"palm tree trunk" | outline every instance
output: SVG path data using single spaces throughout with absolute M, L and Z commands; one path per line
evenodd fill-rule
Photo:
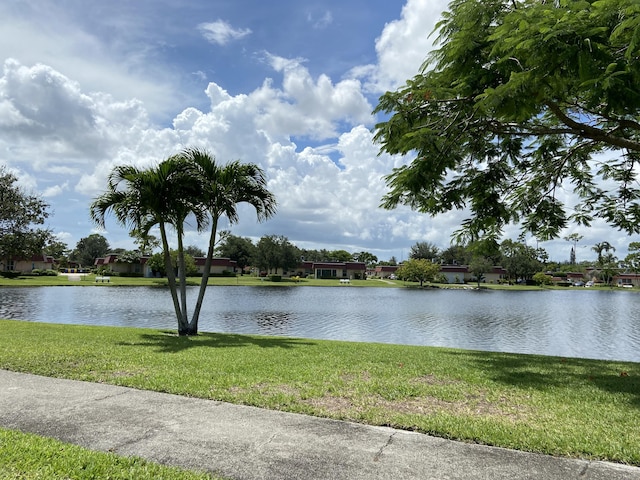
M 178 229 L 177 233 L 178 241 L 178 269 L 180 293 L 181 305 L 181 325 L 185 326 L 183 332 L 179 332 L 179 335 L 194 335 L 190 330 L 187 315 L 186 281 L 186 275 L 184 251 L 183 240 L 183 234 L 181 229 Z
M 208 248 L 205 264 L 198 295 L 191 322 L 189 327 L 197 333 L 199 317 L 208 282 L 215 244 L 218 219 L 214 218 L 212 221 L 212 225 Z
M 159 223 L 165 263 L 165 267 L 171 295 L 178 324 L 178 331 L 181 336 L 180 332 L 185 330 L 186 326 L 182 320 L 181 309 L 177 294 L 175 274 L 171 261 L 171 257 L 166 234 L 166 230 L 164 222 L 159 222 Z

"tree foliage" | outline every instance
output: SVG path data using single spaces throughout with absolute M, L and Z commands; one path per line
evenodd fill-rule
M 190 245 L 186 247 L 185 248 L 185 254 L 188 254 L 195 258 L 196 257 L 205 257 L 205 252 L 199 247 L 195 245 Z
M 138 252 L 142 255 L 152 255 L 154 250 L 161 246 L 161 241 L 156 237 L 148 232 L 139 231 L 134 229 L 135 230 L 130 231 L 129 236 L 134 239 L 134 243 L 137 247 Z
M 256 254 L 256 247 L 250 238 L 246 238 L 232 235 L 228 235 L 220 244 L 216 249 L 217 254 L 223 257 L 228 258 L 236 262 L 238 266 L 241 270 L 247 266 L 251 266 Z
M 542 268 L 542 264 L 538 259 L 539 252 L 535 249 L 520 242 L 515 242 L 512 240 L 506 240 L 501 243 L 502 265 L 505 269 L 510 280 L 517 281 L 520 279 L 525 280 L 530 280 Z
M 163 276 L 167 276 L 167 272 L 163 253 L 157 253 L 150 256 L 145 265 L 156 275 Z M 194 258 L 189 254 L 185 252 L 184 257 L 186 275 L 191 276 L 196 275 L 198 271 Z M 171 265 L 175 276 L 178 274 L 178 251 L 172 249 L 170 252 Z
M 553 277 L 550 275 L 546 274 L 543 272 L 538 272 L 533 275 L 532 279 L 536 284 L 540 286 L 545 285 L 552 285 L 553 283 Z
M 419 241 L 410 248 L 409 257 L 412 259 L 422 259 L 433 260 L 437 258 L 440 252 L 439 248 L 434 244 L 430 242 L 426 241 Z
M 588 226 L 597 216 L 629 233 L 640 233 L 640 188 L 636 182 L 637 163 L 640 158 L 640 24 L 640 3 L 634 0 L 540 2 L 536 0 L 453 0 L 437 26 L 439 47 L 430 54 L 420 73 L 399 90 L 383 94 L 376 111 L 391 114 L 389 119 L 378 124 L 375 137 L 384 153 L 416 155 L 411 163 L 395 169 L 385 178 L 390 188 L 381 205 L 390 209 L 404 203 L 419 211 L 435 215 L 454 209 L 468 208 L 470 215 L 457 233 L 462 238 L 478 239 L 482 236 L 498 236 L 506 224 L 519 223 L 542 240 L 558 236 L 570 222 Z M 560 192 L 569 186 L 580 197 L 576 205 L 566 205 Z
M 43 250 L 45 254 L 51 256 L 58 261 L 66 261 L 66 257 L 70 254 L 70 250 L 67 244 L 63 242 L 58 240 L 52 239 L 45 247 Z
M 441 252 L 440 257 L 444 264 L 453 265 L 467 265 L 471 261 L 472 255 L 464 245 L 458 245 L 452 245 L 446 249 Z
M 329 252 L 330 261 L 335 262 L 349 262 L 353 261 L 353 255 L 349 252 L 340 248 L 339 250 L 334 250 Z
M 420 258 L 416 259 L 410 259 L 404 262 L 396 271 L 396 275 L 403 280 L 418 281 L 422 287 L 424 282 L 432 282 L 440 270 L 440 266 L 426 259 Z
M 640 273 L 640 242 L 631 242 L 628 247 L 628 254 L 624 260 L 626 266 L 632 271 L 637 274 Z
M 352 255 L 354 261 L 366 263 L 367 267 L 372 267 L 376 265 L 378 261 L 378 257 L 370 252 L 364 251 L 360 251 L 362 252 L 357 252 Z
M 255 260 L 257 265 L 260 269 L 270 273 L 274 273 L 281 269 L 285 271 L 298 266 L 300 258 L 300 252 L 297 247 L 290 242 L 287 237 L 280 235 L 265 235 L 257 242 Z
M 72 255 L 73 259 L 78 262 L 83 266 L 88 267 L 93 267 L 96 258 L 103 257 L 109 252 L 110 248 L 108 241 L 102 234 L 92 234 L 87 237 L 81 238 L 77 243 Z
M 0 165 L 0 259 L 30 258 L 32 255 L 42 253 L 45 246 L 52 238 L 50 230 L 40 227 L 49 216 L 48 205 L 38 196 L 30 193 L 17 185 L 18 178 L 4 167 Z
M 484 281 L 486 273 L 490 272 L 493 268 L 493 262 L 488 258 L 484 256 L 480 255 L 475 255 L 469 265 L 469 270 L 474 276 L 479 287 L 481 282 Z

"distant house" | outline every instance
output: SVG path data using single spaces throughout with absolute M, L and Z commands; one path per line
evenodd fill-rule
M 319 279 L 324 278 L 333 278 L 364 279 L 366 275 L 366 264 L 363 262 L 314 262 L 312 266 L 315 278 Z
M 146 265 L 149 258 L 148 256 L 141 256 L 138 262 L 123 262 L 118 260 L 118 254 L 108 254 L 107 256 L 96 259 L 94 263 L 95 267 L 105 267 L 115 273 L 141 275 L 145 277 L 154 277 L 154 272 Z M 213 258 L 210 270 L 210 274 L 221 274 L 225 272 L 237 273 L 237 262 L 226 258 Z M 200 275 L 204 272 L 205 261 L 205 257 L 195 257 L 194 261 Z
M 442 265 L 440 269 L 440 273 L 445 277 L 448 283 L 464 283 L 471 280 L 471 275 L 468 270 L 468 266 L 462 265 Z
M 614 275 L 613 279 L 613 283 L 620 287 L 640 287 L 640 274 L 635 273 L 625 272 L 626 273 L 621 273 Z
M 236 273 L 238 268 L 237 266 L 237 262 L 228 258 L 213 258 L 210 269 L 210 274 L 222 274 L 226 272 L 232 273 Z M 205 265 L 206 257 L 195 257 L 194 260 L 199 274 L 203 274 L 205 270 Z
M 494 266 L 490 272 L 485 273 L 484 278 L 484 283 L 498 283 L 503 280 L 507 277 L 507 271 L 503 267 L 499 266 Z
M 36 270 L 52 270 L 54 267 L 54 258 L 44 254 L 38 254 L 26 259 L 5 259 L 7 258 L 0 259 L 0 271 L 16 271 L 26 273 Z
M 140 257 L 138 262 L 127 262 L 119 261 L 118 254 L 111 253 L 104 257 L 96 258 L 93 265 L 98 268 L 103 267 L 108 268 L 112 273 L 129 274 L 147 276 L 145 273 L 145 265 L 149 257 L 143 256 Z
M 308 261 L 302 261 L 298 266 L 296 270 L 296 275 L 302 277 L 313 276 L 314 274 L 314 262 Z
M 447 283 L 456 283 L 475 282 L 476 279 L 472 272 L 469 271 L 469 267 L 466 265 L 441 265 L 440 269 L 440 273 L 447 279 Z M 503 267 L 499 266 L 494 266 L 490 271 L 485 273 L 484 278 L 480 281 L 483 283 L 498 283 L 506 277 L 507 273 Z
M 375 267 L 373 273 L 376 277 L 381 278 L 387 278 L 392 275 L 394 275 L 397 270 L 400 267 L 396 265 L 380 265 Z
M 572 284 L 580 282 L 584 282 L 584 281 L 589 279 L 588 274 L 581 272 L 567 272 L 566 276 L 566 280 L 572 283 Z

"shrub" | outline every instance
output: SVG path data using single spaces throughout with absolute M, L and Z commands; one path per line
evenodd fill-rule
M 280 282 L 282 278 L 281 275 L 271 275 L 270 278 L 271 281 L 274 282 Z
M 237 276 L 237 274 L 233 272 L 224 270 L 222 273 L 212 273 L 208 276 L 211 277 L 233 277 Z M 202 276 L 201 273 L 200 276 Z
M 446 284 L 448 283 L 448 281 L 447 277 L 443 273 L 439 273 L 434 277 L 434 281 L 435 283 Z M 456 282 L 454 283 L 459 283 L 457 278 L 456 276 Z
M 0 276 L 5 277 L 3 278 L 13 279 L 19 277 L 21 274 L 21 272 L 17 271 L 2 271 L 1 273 L 0 271 Z

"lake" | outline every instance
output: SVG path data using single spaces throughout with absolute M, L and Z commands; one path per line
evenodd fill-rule
M 467 349 L 630 361 L 640 362 L 640 294 L 631 291 L 578 289 L 539 291 L 521 291 L 383 288 L 340 286 L 332 287 L 266 287 L 217 286 L 208 288 L 200 319 L 199 331 L 303 337 L 307 338 L 451 347 Z M 176 322 L 168 290 L 156 287 L 126 287 L 67 286 L 51 287 L 0 288 L 0 318 L 71 324 L 142 327 L 176 330 Z M 189 287 L 190 309 L 195 302 L 196 288 Z

